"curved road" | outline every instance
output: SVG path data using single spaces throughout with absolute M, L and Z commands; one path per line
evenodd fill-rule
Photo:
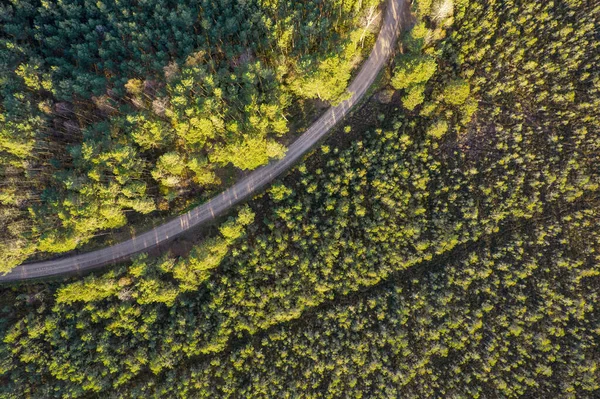
M 255 170 L 243 179 L 207 202 L 176 218 L 136 237 L 115 245 L 91 252 L 48 261 L 20 265 L 4 276 L 0 276 L 0 282 L 7 282 L 47 277 L 86 271 L 128 259 L 133 255 L 150 249 L 166 242 L 190 229 L 212 220 L 228 211 L 234 206 L 260 192 L 265 186 L 295 163 L 335 126 L 364 95 L 388 60 L 399 35 L 401 23 L 406 17 L 407 7 L 404 0 L 388 0 L 383 24 L 373 50 L 348 89 L 352 96 L 337 106 L 329 108 L 310 128 L 288 147 L 285 157 Z

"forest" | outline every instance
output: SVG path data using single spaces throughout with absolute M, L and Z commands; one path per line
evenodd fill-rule
M 371 47 L 379 0 L 249 1 L 235 0 L 213 1 L 147 0 L 67 1 L 11 0 L 0 7 L 0 224 L 8 227 L 0 232 L 0 273 L 28 259 L 74 250 L 98 236 L 154 215 L 159 218 L 179 213 L 199 198 L 219 191 L 242 173 L 284 156 L 291 123 L 309 119 L 314 103 L 335 103 L 343 98 L 351 73 Z
M 535 1 L 519 0 L 421 0 L 412 4 L 415 26 L 403 35 L 397 56 L 380 90 L 308 157 L 259 197 L 239 207 L 208 234 L 198 234 L 188 251 L 138 255 L 134 260 L 85 277 L 0 287 L 0 398 L 98 397 L 153 398 L 465 398 L 596 398 L 600 392 L 600 111 L 600 4 L 586 0 Z

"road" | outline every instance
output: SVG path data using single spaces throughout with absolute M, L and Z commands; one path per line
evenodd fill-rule
M 338 105 L 330 108 L 304 133 L 288 147 L 285 157 L 255 170 L 240 181 L 205 203 L 174 219 L 149 231 L 121 243 L 95 251 L 42 262 L 19 265 L 6 275 L 0 277 L 0 282 L 9 282 L 78 273 L 95 269 L 129 259 L 134 255 L 156 247 L 191 229 L 207 223 L 225 213 L 238 204 L 252 197 L 299 160 L 342 119 L 347 115 L 352 107 L 360 101 L 390 57 L 400 32 L 402 21 L 406 20 L 408 8 L 404 0 L 388 0 L 384 20 L 373 50 L 348 88 L 351 97 Z

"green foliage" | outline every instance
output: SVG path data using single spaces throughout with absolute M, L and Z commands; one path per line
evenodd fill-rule
M 402 102 L 405 108 L 411 111 L 421 104 L 422 104 L 425 99 L 424 91 L 426 86 L 423 84 L 419 84 L 413 86 L 409 89 L 408 94 L 402 98 Z
M 509 397 L 534 396 L 569 397 L 593 397 L 600 387 L 596 372 L 599 359 L 595 342 L 598 337 L 597 304 L 600 293 L 582 259 L 592 261 L 593 255 L 583 255 L 597 246 L 589 242 L 575 254 L 567 255 L 563 248 L 576 243 L 568 240 L 556 220 L 534 232 L 514 231 L 504 237 L 503 244 L 493 248 L 485 244 L 460 253 L 460 260 L 450 260 L 441 265 L 423 265 L 419 271 L 402 273 L 395 281 L 327 306 L 294 322 L 286 323 L 211 357 L 164 374 L 170 382 L 153 384 L 146 380 L 137 382 L 126 396 L 133 397 L 144 389 L 149 389 L 151 398 L 174 394 L 185 397 L 234 397 L 242 392 L 245 397 L 283 397 L 297 394 L 318 396 L 325 390 L 333 397 L 436 397 L 441 391 L 450 396 L 482 397 L 490 394 Z M 588 215 L 579 214 L 582 222 L 592 222 Z M 556 274 L 560 274 L 563 284 L 555 284 Z M 598 224 L 580 231 L 597 231 Z
M 69 147 L 73 167 L 66 168 L 54 176 L 61 186 L 48 188 L 43 192 L 45 203 L 32 208 L 33 213 L 39 221 L 34 230 L 40 235 L 38 246 L 41 251 L 56 252 L 65 252 L 90 239 L 96 231 L 120 227 L 126 224 L 124 209 L 130 208 L 142 213 L 149 213 L 155 209 L 153 200 L 148 196 L 147 186 L 142 177 L 147 164 L 140 155 L 137 149 L 129 144 L 119 130 L 109 128 L 107 123 L 100 123 L 83 132 L 83 143 Z M 55 219 L 45 217 L 50 214 L 58 215 L 60 223 L 57 227 Z
M 169 126 L 159 120 L 152 120 L 146 117 L 142 114 L 127 116 L 127 121 L 133 125 L 131 128 L 130 133 L 133 140 L 142 150 L 158 149 L 170 145 L 172 138 L 172 131 Z
M 235 175 L 235 169 L 250 170 L 284 156 L 285 148 L 280 137 L 288 132 L 289 106 L 300 98 L 319 97 L 334 102 L 343 99 L 350 74 L 356 68 L 372 37 L 370 22 L 379 0 L 357 1 L 318 0 L 311 2 L 226 0 L 218 2 L 179 0 L 150 0 L 141 7 L 138 0 L 40 2 L 12 0 L 0 7 L 0 181 L 0 222 L 11 228 L 0 231 L 0 271 L 6 271 L 35 252 L 66 252 L 79 247 L 104 231 L 124 227 L 128 212 L 134 221 L 158 208 L 169 213 L 180 213 L 196 195 L 209 196 L 222 183 L 218 176 Z
M 152 172 L 153 178 L 158 181 L 163 185 L 167 187 L 177 187 L 182 185 L 182 178 L 187 170 L 187 165 L 184 159 L 176 152 L 162 154 L 158 160 L 155 168 Z
M 58 302 L 57 292 L 69 292 L 69 282 L 2 289 L 9 306 L 0 307 L 0 394 L 9 397 L 87 397 L 97 395 L 128 397 L 398 397 L 417 398 L 440 397 L 595 397 L 600 389 L 598 377 L 600 328 L 599 244 L 600 238 L 599 108 L 600 92 L 594 67 L 599 62 L 594 29 L 600 5 L 532 2 L 455 3 L 455 30 L 435 46 L 439 68 L 426 84 L 424 111 L 407 115 L 388 105 L 369 104 L 355 119 L 372 121 L 352 128 L 361 138 L 340 149 L 334 140 L 325 144 L 329 150 L 297 167 L 286 179 L 221 226 L 218 232 L 178 259 L 136 259 L 129 265 L 95 278 L 94 287 L 118 283 L 120 291 L 97 301 Z M 461 81 L 468 82 L 468 96 L 457 105 L 449 102 L 443 91 Z
M 348 97 L 349 93 L 346 93 L 346 87 L 351 75 L 353 69 L 360 59 L 359 43 L 364 34 L 362 30 L 356 30 L 350 33 L 350 41 L 341 53 L 331 56 L 318 64 L 317 69 L 303 78 L 295 80 L 290 87 L 293 92 L 299 96 L 306 98 L 318 98 L 322 100 L 330 102 L 335 105 L 339 103 Z M 310 65 L 301 69 L 310 69 Z
M 458 106 L 464 104 L 469 97 L 470 93 L 470 86 L 468 82 L 463 80 L 456 80 L 451 82 L 445 87 L 443 91 L 443 95 L 444 101 L 451 105 Z
M 88 302 L 94 302 L 102 300 L 116 294 L 120 289 L 119 285 L 115 279 L 111 279 L 104 276 L 100 278 L 92 276 L 63 287 L 56 292 L 56 304 L 70 304 L 77 301 Z
M 419 16 L 424 17 L 428 16 L 430 13 L 433 0 L 419 0 L 416 2 L 417 6 L 417 11 Z
M 179 282 L 180 290 L 185 291 L 197 290 L 200 284 L 210 277 L 212 270 L 219 266 L 221 262 L 227 254 L 232 244 L 244 234 L 245 228 L 254 221 L 255 214 L 249 207 L 245 206 L 239 211 L 236 219 L 230 218 L 219 229 L 221 237 L 210 238 L 206 240 L 200 245 L 195 247 L 186 259 L 182 259 L 173 266 L 173 276 Z
M 433 138 L 440 139 L 447 133 L 449 127 L 447 122 L 443 120 L 439 120 L 430 126 L 427 130 L 426 134 L 433 137 Z
M 391 82 L 392 86 L 397 89 L 405 89 L 426 83 L 434 74 L 437 68 L 436 60 L 432 57 L 427 55 L 419 55 L 415 56 L 411 55 L 407 55 L 400 58 L 399 62 L 400 66 L 395 69 Z
M 293 192 L 294 191 L 290 188 L 280 183 L 274 183 L 268 190 L 273 201 L 278 202 L 283 200 L 290 196 Z
M 211 157 L 211 161 L 216 163 L 225 164 L 231 163 L 235 166 L 243 170 L 250 169 L 254 169 L 259 166 L 266 164 L 269 159 L 280 159 L 284 156 L 286 151 L 285 147 L 273 141 L 262 140 L 255 138 L 244 138 L 242 142 L 231 144 L 224 148 L 216 150 Z

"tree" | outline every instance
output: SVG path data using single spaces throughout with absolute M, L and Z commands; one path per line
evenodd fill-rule
M 470 86 L 468 82 L 460 79 L 451 82 L 444 88 L 443 95 L 444 101 L 451 105 L 458 106 L 464 104 L 469 97 L 470 93 Z
M 419 84 L 420 85 L 415 85 L 411 87 L 408 93 L 402 100 L 404 107 L 410 111 L 414 110 L 418 106 L 423 103 L 425 97 L 424 95 L 425 85 Z
M 395 69 L 393 77 L 391 81 L 392 86 L 397 89 L 405 89 L 410 88 L 416 85 L 426 83 L 434 74 L 437 68 L 437 63 L 433 57 L 426 55 L 408 55 L 400 58 L 399 62 L 400 66 Z

